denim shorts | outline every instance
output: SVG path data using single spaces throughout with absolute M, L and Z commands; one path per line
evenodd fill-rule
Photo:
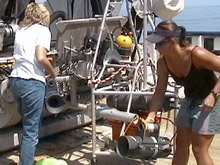
M 220 133 L 220 97 L 218 97 L 217 101 L 215 106 L 211 112 L 204 111 L 202 107 L 199 106 L 203 103 L 203 100 L 200 100 L 188 98 L 183 99 L 181 103 L 181 106 L 176 119 L 176 126 L 179 127 L 184 127 L 191 128 L 192 131 L 200 134 L 209 135 L 213 135 L 217 133 Z

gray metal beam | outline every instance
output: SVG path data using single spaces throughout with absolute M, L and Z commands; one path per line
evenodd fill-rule
M 90 118 L 82 112 L 80 111 L 67 111 L 56 116 L 48 117 L 43 119 L 43 121 L 40 134 L 40 138 L 46 137 L 64 131 L 69 130 L 86 125 L 91 123 L 91 118 Z M 0 129 L 0 153 L 8 151 L 19 147 L 21 138 L 22 136 L 22 128 L 21 123 L 17 125 L 12 127 L 9 127 L 4 129 Z

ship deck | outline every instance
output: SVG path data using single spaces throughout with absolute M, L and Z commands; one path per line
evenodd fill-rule
M 88 165 L 92 163 L 90 161 L 92 157 L 92 129 L 91 125 L 87 125 L 87 126 L 72 130 L 67 131 L 57 134 L 41 139 L 37 149 L 36 160 L 38 161 L 48 157 L 53 157 L 57 158 L 64 159 L 71 165 Z M 111 151 L 106 151 L 101 154 L 97 154 L 97 160 L 100 165 L 112 165 L 110 164 L 119 165 L 124 165 L 122 164 L 131 165 L 149 165 L 150 163 L 146 161 L 137 160 L 133 160 L 119 157 L 115 152 Z M 97 122 L 97 152 L 101 148 L 103 148 L 106 140 L 112 138 L 112 128 L 107 120 L 101 120 Z M 18 150 L 13 150 L 0 155 L 0 165 L 10 165 L 17 164 L 19 159 L 18 154 Z M 220 135 L 216 135 L 212 144 L 210 150 L 211 155 L 216 165 L 220 164 L 219 150 L 220 148 Z M 161 129 L 160 134 L 166 136 L 170 138 L 173 136 L 173 129 L 174 129 L 173 125 L 169 123 L 168 124 L 164 120 L 161 125 Z M 159 165 L 170 165 L 172 161 L 172 156 L 164 159 L 157 159 L 156 164 Z M 188 165 L 196 165 L 196 162 L 191 152 L 189 161 Z M 170 111 L 171 119 L 173 115 L 173 111 Z M 166 112 L 164 115 L 167 116 Z

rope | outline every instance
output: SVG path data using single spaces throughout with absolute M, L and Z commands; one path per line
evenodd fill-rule
M 141 117 L 137 116 L 128 124 L 128 125 L 125 130 L 123 134 L 123 137 L 131 125 L 135 120 L 138 120 L 145 124 L 147 126 L 147 124 L 145 119 Z M 150 117 L 152 120 L 152 122 L 156 122 L 155 121 L 152 117 Z M 147 129 L 147 128 L 146 126 L 146 131 Z
M 169 87 L 170 86 L 178 89 L 182 87 L 183 86 L 178 85 L 174 82 L 168 82 Z
M 133 122 L 140 119 L 139 116 L 136 116 L 128 125 L 125 130 L 123 134 L 121 135 L 124 136 L 131 125 L 133 123 L 135 123 Z
M 89 86 L 90 84 L 94 85 L 99 84 L 97 85 L 105 83 L 112 80 L 124 70 L 125 70 L 128 65 L 125 65 L 120 68 L 114 73 L 110 76 L 103 80 L 89 80 L 88 82 Z

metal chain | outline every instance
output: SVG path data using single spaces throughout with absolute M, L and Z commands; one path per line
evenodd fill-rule
M 126 69 L 128 65 L 125 65 L 120 68 L 114 73 L 110 76 L 103 80 L 89 80 L 88 84 L 90 85 L 94 85 L 99 84 L 97 85 L 105 83 L 108 81 L 112 80 L 124 70 Z

